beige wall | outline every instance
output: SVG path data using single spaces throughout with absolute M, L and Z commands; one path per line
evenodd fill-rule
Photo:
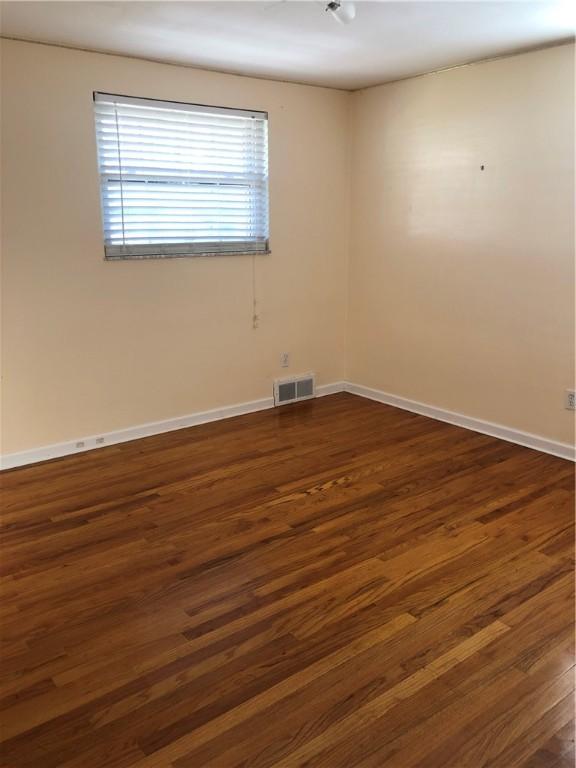
M 373 88 L 354 94 L 352 214 L 350 283 L 348 378 L 355 383 L 560 441 L 573 442 L 573 415 L 563 408 L 564 391 L 574 382 L 574 173 L 574 117 L 573 46 L 563 46 Z
M 341 380 L 344 374 L 345 304 L 348 234 L 349 94 L 340 91 L 238 77 L 124 58 L 2 40 L 2 89 L 3 421 L 3 452 L 8 453 L 272 395 L 273 377 L 315 370 L 319 384 Z M 270 135 L 271 255 L 254 257 L 260 328 L 252 329 L 252 256 L 116 262 L 104 262 L 91 94 L 95 90 L 149 97 L 268 110 Z M 291 353 L 291 368 L 279 369 L 279 356 L 284 351 Z
M 269 396 L 273 377 L 314 369 L 321 384 L 346 379 L 393 394 L 565 442 L 572 441 L 571 414 L 563 409 L 563 394 L 573 380 L 573 48 L 565 46 L 373 88 L 355 94 L 205 72 L 192 69 L 11 41 L 2 41 L 2 190 L 3 452 L 8 453 Z M 271 256 L 104 262 L 92 110 L 92 90 L 268 110 L 270 114 Z M 255 271 L 260 328 L 252 329 L 253 267 Z M 279 369 L 279 354 L 291 353 L 291 368 Z

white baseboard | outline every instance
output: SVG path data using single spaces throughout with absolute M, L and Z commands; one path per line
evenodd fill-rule
M 2 456 L 0 460 L 0 469 L 9 469 L 91 450 L 197 425 L 273 408 L 275 403 L 271 397 L 155 422 L 148 423 L 129 428 L 87 437 Z M 576 451 L 574 446 L 439 408 L 352 383 L 342 381 L 316 387 L 316 395 L 320 397 L 344 391 L 369 399 L 501 439 L 569 460 L 576 461 Z
M 346 387 L 347 383 L 343 381 L 339 381 L 331 384 L 316 386 L 316 396 L 319 397 L 340 393 L 346 391 Z
M 80 437 L 73 440 L 15 453 L 5 454 L 0 458 L 0 469 L 5 470 L 108 446 L 197 425 L 273 408 L 275 403 L 273 397 L 256 400 L 160 421 L 152 422 L 128 428 L 86 437 Z M 331 384 L 316 386 L 316 395 L 320 397 L 344 391 L 344 382 L 336 382 Z
M 382 391 L 351 383 L 347 381 L 344 386 L 344 391 L 398 408 L 494 437 L 542 452 L 573 461 L 576 461 L 576 451 L 575 446 L 500 425 L 397 396 Z

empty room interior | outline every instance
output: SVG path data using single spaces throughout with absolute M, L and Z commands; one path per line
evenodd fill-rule
M 0 768 L 574 768 L 575 152 L 575 5 L 563 0 L 412 1 L 324 0 L 45 2 L 0 2 L 1 124 L 1 343 Z

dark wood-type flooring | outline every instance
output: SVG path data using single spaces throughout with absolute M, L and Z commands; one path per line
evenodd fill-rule
M 568 768 L 573 766 L 573 465 L 566 461 L 353 396 L 344 394 L 120 445 L 3 473 L 2 622 L 2 768 L 297 768 L 409 768 Z

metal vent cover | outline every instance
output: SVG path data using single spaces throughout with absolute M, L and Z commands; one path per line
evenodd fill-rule
M 314 374 L 308 374 L 288 379 L 276 380 L 274 384 L 274 402 L 276 406 L 300 401 L 315 397 L 315 383 Z

